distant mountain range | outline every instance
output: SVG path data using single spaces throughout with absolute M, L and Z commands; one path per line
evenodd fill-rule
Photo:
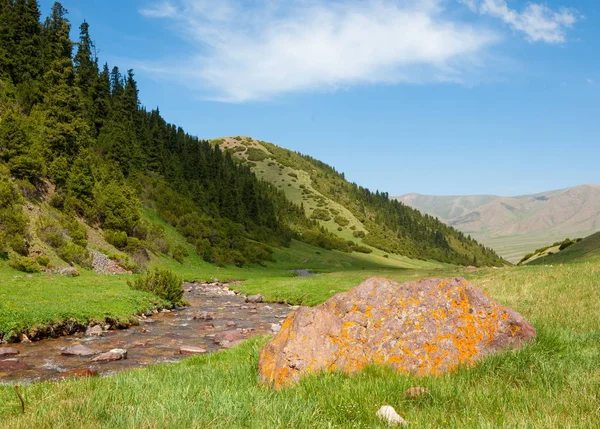
M 585 237 L 600 230 L 600 185 L 582 185 L 570 188 L 514 197 L 504 197 L 492 195 L 454 196 L 432 196 L 413 193 L 400 196 L 396 198 L 407 205 L 434 216 L 496 250 L 500 255 L 512 262 L 518 261 L 523 255 L 540 247 L 565 238 Z

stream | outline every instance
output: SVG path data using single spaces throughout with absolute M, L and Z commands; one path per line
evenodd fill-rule
M 231 347 L 252 336 L 268 334 L 278 331 L 283 320 L 295 307 L 283 304 L 246 302 L 246 295 L 236 295 L 226 284 L 214 283 L 184 283 L 184 298 L 190 302 L 191 306 L 169 312 L 161 312 L 150 317 L 140 316 L 140 324 L 123 330 L 104 331 L 101 336 L 80 334 L 28 343 L 20 343 L 0 346 L 0 384 L 30 383 L 39 381 L 64 379 L 70 377 L 93 375 L 107 375 L 115 372 L 162 362 L 176 362 L 192 354 L 212 352 Z M 106 362 L 93 362 L 94 358 L 113 349 L 127 350 L 127 358 Z M 77 350 L 90 349 L 93 354 L 86 356 L 63 355 L 63 352 L 78 345 Z

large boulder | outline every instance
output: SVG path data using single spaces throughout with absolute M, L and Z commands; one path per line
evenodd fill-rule
M 313 308 L 302 307 L 287 317 L 280 332 L 264 346 L 260 355 L 259 370 L 261 382 L 277 387 L 296 382 L 302 374 L 324 370 L 350 373 L 360 370 L 369 364 L 387 365 L 401 372 L 421 375 L 442 374 L 463 365 L 469 365 L 489 354 L 507 348 L 516 348 L 535 338 L 537 332 L 520 314 L 497 303 L 483 291 L 470 285 L 463 279 L 429 279 L 402 284 L 379 278 L 370 278 L 350 291 L 336 295 L 323 304 Z

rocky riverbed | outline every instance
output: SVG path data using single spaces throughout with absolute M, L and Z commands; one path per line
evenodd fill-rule
M 113 373 L 118 371 L 160 362 L 174 362 L 192 354 L 202 354 L 232 347 L 244 340 L 256 335 L 262 335 L 278 331 L 282 322 L 294 307 L 282 304 L 263 303 L 260 296 L 247 297 L 236 293 L 229 288 L 235 286 L 219 283 L 184 283 L 184 298 L 192 304 L 186 308 L 140 317 L 140 324 L 124 330 L 105 330 L 100 326 L 92 327 L 87 333 L 29 343 L 20 343 L 0 347 L 0 383 L 5 384 L 34 382 L 45 380 L 55 380 L 71 377 Z

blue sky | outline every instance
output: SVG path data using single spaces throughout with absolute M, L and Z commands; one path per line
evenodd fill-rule
M 135 70 L 144 106 L 159 107 L 165 119 L 204 139 L 228 135 L 247 135 L 314 156 L 345 172 L 348 180 L 395 195 L 411 192 L 445 195 L 462 194 L 524 194 L 588 183 L 600 183 L 600 4 L 597 0 L 537 0 L 533 2 L 510 0 L 163 0 L 64 0 L 76 37 L 79 24 L 86 18 L 102 62 Z M 41 0 L 42 11 L 47 14 L 53 2 Z

